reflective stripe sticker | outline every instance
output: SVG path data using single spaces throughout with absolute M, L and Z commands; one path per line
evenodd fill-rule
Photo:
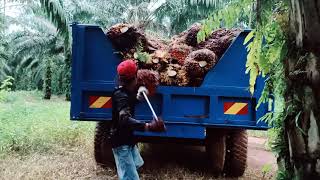
M 89 107 L 92 108 L 112 108 L 112 104 L 111 97 L 101 96 L 90 96 L 89 99 Z
M 224 105 L 224 114 L 233 115 L 243 115 L 248 114 L 248 103 L 232 102 L 225 102 Z

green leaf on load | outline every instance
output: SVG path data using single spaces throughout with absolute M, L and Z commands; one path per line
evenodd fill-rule
M 146 62 L 151 58 L 150 54 L 149 54 L 146 52 L 137 52 L 135 53 L 134 54 L 134 58 L 142 62 Z
M 205 33 L 203 29 L 202 29 L 198 32 L 197 37 L 197 42 L 199 43 L 205 40 Z

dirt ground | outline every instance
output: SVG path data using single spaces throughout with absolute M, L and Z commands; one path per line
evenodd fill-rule
M 6 180 L 25 179 L 98 179 L 117 179 L 114 168 L 104 169 L 96 166 L 93 156 L 92 147 L 84 146 L 71 149 L 58 149 L 57 152 L 49 154 L 35 154 L 25 157 L 10 157 L 0 161 L 0 179 Z M 153 149 L 142 152 L 145 162 L 145 166 L 140 173 L 141 180 L 162 179 L 219 179 L 229 179 L 225 177 L 215 177 L 207 171 L 206 163 L 206 158 L 204 148 L 200 147 L 184 147 L 178 146 L 161 146 L 155 153 Z M 266 140 L 262 138 L 249 137 L 248 167 L 244 176 L 238 179 L 271 179 L 276 169 L 276 160 L 272 153 L 265 150 L 264 145 Z M 272 170 L 264 175 L 261 170 L 266 163 L 272 165 Z
M 276 159 L 274 155 L 270 152 L 265 150 L 265 148 L 264 146 L 266 142 L 266 139 L 263 138 L 249 137 L 248 159 L 248 161 L 247 162 L 249 167 L 253 169 L 261 169 L 264 165 L 269 164 L 272 166 L 272 170 L 275 171 L 276 171 L 277 167 L 276 163 Z

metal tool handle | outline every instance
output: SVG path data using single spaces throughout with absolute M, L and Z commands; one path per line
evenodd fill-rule
M 146 100 L 149 107 L 152 112 L 153 116 L 156 121 L 158 121 L 158 118 L 149 100 L 146 94 L 144 93 L 146 92 L 142 92 L 145 99 Z

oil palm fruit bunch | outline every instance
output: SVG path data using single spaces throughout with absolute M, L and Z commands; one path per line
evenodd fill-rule
M 217 61 L 217 57 L 214 52 L 211 51 L 207 49 L 199 49 L 201 50 L 192 51 L 194 52 L 190 53 L 186 59 L 185 64 L 184 63 L 187 72 L 190 77 L 190 79 L 195 78 L 199 78 L 204 77 L 207 72 L 215 65 Z
M 145 86 L 148 90 L 150 94 L 154 94 L 156 90 L 156 88 L 159 84 L 159 73 L 155 71 L 146 69 L 139 69 L 137 72 L 137 83 L 138 87 L 141 86 Z
M 201 24 L 197 23 L 195 23 L 195 25 L 194 23 L 188 31 L 187 30 L 186 38 L 185 40 L 187 45 L 194 47 L 196 47 L 198 43 L 197 40 L 197 35 L 201 28 Z
M 227 30 L 229 29 L 221 28 L 223 29 L 218 29 L 212 32 L 212 34 L 204 41 L 198 44 L 197 48 L 200 49 L 208 49 L 212 51 L 220 58 L 230 45 L 232 41 L 240 32 L 238 29 L 233 29 Z
M 189 46 L 185 44 L 180 44 L 176 45 L 173 45 L 169 50 L 170 58 L 172 59 L 173 63 L 177 63 L 181 65 L 183 65 L 186 58 L 192 50 L 192 47 Z
M 232 41 L 241 31 L 237 29 L 224 29 L 224 28 L 215 30 L 203 41 L 199 43 L 197 41 L 197 35 L 201 28 L 201 24 L 197 23 L 194 24 L 188 29 L 179 34 L 172 37 L 170 41 L 162 40 L 156 35 L 146 35 L 142 29 L 129 24 L 119 23 L 108 29 L 106 35 L 113 45 L 116 51 L 125 59 L 129 58 L 134 59 L 138 65 L 139 70 L 137 75 L 139 84 L 147 87 L 150 92 L 154 92 L 158 84 L 169 86 L 190 86 L 195 87 L 201 85 L 206 74 L 214 66 L 230 45 Z

